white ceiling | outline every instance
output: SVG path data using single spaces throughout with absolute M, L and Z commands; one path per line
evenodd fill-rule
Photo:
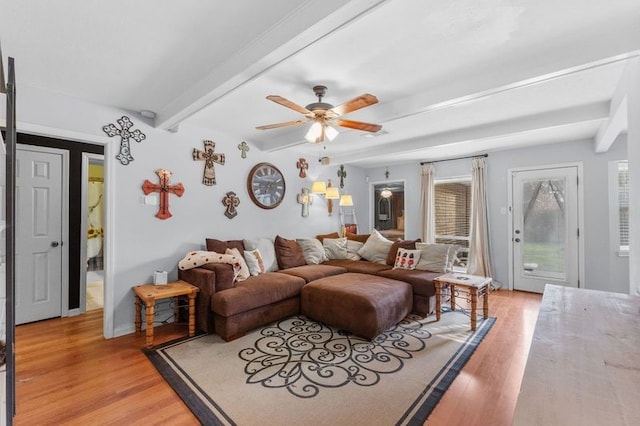
M 206 1 L 138 0 L 40 0 L 22 1 L 0 0 L 0 38 L 4 54 L 15 57 L 20 84 L 135 111 L 155 111 L 157 127 L 168 130 L 182 123 L 225 130 L 270 152 L 289 148 L 310 156 L 330 155 L 332 161 L 370 167 L 408 161 L 445 158 L 514 147 L 593 138 L 609 116 L 609 103 L 627 58 L 640 52 L 640 0 L 355 0 L 347 2 L 335 0 Z M 269 94 L 279 94 L 303 106 L 316 100 L 310 87 L 319 83 L 329 86 L 324 101 L 336 105 L 366 92 L 378 96 L 379 104 L 349 114 L 346 118 L 382 124 L 383 135 L 366 139 L 362 132 L 340 128 L 341 135 L 324 147 L 305 142 L 306 126 L 264 131 L 255 130 L 255 126 L 299 119 L 300 114 L 264 99 Z

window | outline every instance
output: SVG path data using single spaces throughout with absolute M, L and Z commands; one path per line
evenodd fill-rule
M 629 178 L 628 161 L 619 161 L 617 164 L 617 201 L 618 223 L 618 242 L 619 250 L 628 252 L 629 248 Z
M 471 199 L 471 177 L 453 180 L 436 181 L 435 186 L 434 200 L 435 204 L 435 234 L 436 243 L 454 244 L 462 247 L 459 252 L 456 266 L 466 267 L 468 254 L 470 227 Z

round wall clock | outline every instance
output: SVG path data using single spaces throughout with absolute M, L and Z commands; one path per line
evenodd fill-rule
M 252 168 L 248 176 L 247 183 L 247 189 L 251 199 L 258 207 L 265 209 L 272 209 L 276 207 L 282 202 L 285 192 L 285 181 L 283 176 L 279 169 L 270 163 L 259 163 Z

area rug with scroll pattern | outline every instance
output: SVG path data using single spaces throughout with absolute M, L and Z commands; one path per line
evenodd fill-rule
M 398 325 L 369 341 L 300 316 L 292 317 L 254 331 L 232 342 L 225 342 L 216 335 L 203 335 L 168 343 L 145 352 L 157 369 L 203 424 L 240 425 L 266 424 L 277 425 L 362 425 L 422 424 L 495 322 L 495 317 L 480 321 L 475 332 L 470 332 L 469 317 L 463 311 L 444 312 L 437 323 L 434 315 L 423 319 L 410 315 Z

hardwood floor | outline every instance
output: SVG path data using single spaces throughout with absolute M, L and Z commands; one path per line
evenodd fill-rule
M 100 424 L 158 424 L 187 425 L 198 424 L 197 420 L 150 363 L 141 350 L 145 340 L 144 334 L 130 335 L 108 340 L 102 338 L 102 309 L 81 316 L 50 320 L 16 327 L 16 387 L 17 407 L 15 425 L 65 424 L 89 425 Z M 491 294 L 489 315 L 497 317 L 496 323 L 444 396 L 428 420 L 428 425 L 511 425 L 514 410 L 540 302 L 540 295 L 502 290 Z M 186 325 L 166 325 L 155 329 L 155 344 L 185 335 Z

